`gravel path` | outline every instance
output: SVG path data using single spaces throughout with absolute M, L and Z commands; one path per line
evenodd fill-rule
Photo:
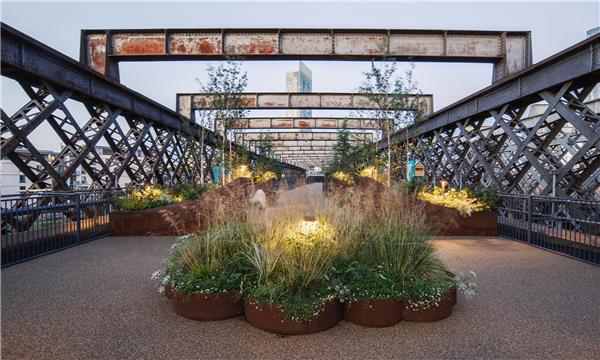
M 441 255 L 455 272 L 472 270 L 477 273 L 478 293 L 470 302 L 460 298 L 452 317 L 440 322 L 424 324 L 403 322 L 391 328 L 369 329 L 343 322 L 327 332 L 307 336 L 281 337 L 255 329 L 240 318 L 216 322 L 196 322 L 179 317 L 173 313 L 168 300 L 156 293 L 149 279 L 151 272 L 157 268 L 174 238 L 112 238 L 98 240 L 2 270 L 2 348 L 2 359 L 31 358 L 59 359 L 186 358 L 262 358 L 395 358 L 420 359 L 459 358 L 463 359 L 508 358 L 600 359 L 600 268 L 508 240 L 494 239 L 447 239 L 434 241 Z

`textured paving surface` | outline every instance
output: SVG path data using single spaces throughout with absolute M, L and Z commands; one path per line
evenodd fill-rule
M 403 322 L 392 328 L 369 329 L 342 322 L 334 328 L 319 334 L 283 338 L 253 328 L 240 318 L 217 322 L 196 322 L 179 317 L 172 312 L 169 301 L 155 292 L 149 278 L 172 242 L 172 238 L 105 238 L 2 270 L 2 358 L 90 359 L 153 358 L 263 358 L 397 358 L 420 359 L 457 358 L 527 358 L 600 359 L 600 268 L 507 240 L 493 239 L 438 240 L 434 243 L 453 271 L 473 270 L 477 273 L 478 295 L 468 302 L 461 298 L 452 317 L 440 322 L 424 324 Z

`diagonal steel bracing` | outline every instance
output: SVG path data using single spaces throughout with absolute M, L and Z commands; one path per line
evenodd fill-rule
M 445 179 L 456 185 L 486 187 L 493 187 L 501 191 L 547 195 L 555 191 L 556 195 L 585 198 L 596 197 L 600 187 L 600 100 L 587 97 L 600 82 L 600 35 L 597 35 L 524 70 L 514 76 L 489 87 L 431 115 L 428 119 L 396 135 L 394 143 L 411 142 L 418 151 L 418 155 L 425 163 L 429 179 L 437 181 Z M 531 105 L 546 107 L 540 114 L 528 115 Z

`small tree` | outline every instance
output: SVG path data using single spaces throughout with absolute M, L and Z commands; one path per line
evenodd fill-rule
M 337 133 L 337 141 L 333 148 L 333 158 L 329 165 L 324 170 L 326 176 L 330 176 L 337 171 L 350 175 L 354 181 L 361 167 L 365 164 L 365 156 L 368 152 L 365 148 L 364 144 L 357 144 L 352 142 L 352 136 L 347 127 L 347 120 L 344 120 L 340 129 Z
M 246 90 L 247 84 L 247 73 L 241 69 L 241 63 L 230 60 L 217 66 L 209 66 L 207 70 L 208 80 L 205 84 L 197 78 L 200 85 L 200 91 L 209 96 L 209 104 L 206 104 L 210 110 L 205 110 L 201 116 L 201 120 L 206 125 L 212 121 L 214 132 L 222 132 L 221 151 L 221 181 L 223 186 L 225 183 L 225 150 L 227 145 L 229 145 L 229 168 L 231 173 L 233 164 L 231 130 L 232 126 L 237 120 L 242 119 L 247 116 L 248 112 L 242 94 Z
M 369 71 L 364 72 L 364 80 L 359 89 L 360 93 L 364 94 L 373 106 L 373 110 L 365 110 L 366 116 L 374 119 L 378 128 L 387 141 L 387 183 L 391 185 L 392 163 L 392 152 L 391 145 L 392 135 L 399 129 L 406 129 L 420 117 L 419 96 L 414 97 L 410 94 L 420 95 L 421 93 L 412 79 L 413 73 L 413 67 L 407 70 L 403 76 L 396 76 L 397 68 L 395 63 L 377 65 L 372 60 Z M 407 109 L 415 109 L 408 112 Z
M 278 162 L 274 161 L 273 143 L 271 139 L 262 139 L 256 144 L 256 148 L 260 156 L 257 159 L 254 168 L 253 175 L 255 183 L 259 184 L 278 177 L 280 176 L 281 169 Z

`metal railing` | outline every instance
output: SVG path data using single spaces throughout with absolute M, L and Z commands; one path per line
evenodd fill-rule
M 7 266 L 104 236 L 108 235 L 109 214 L 112 209 L 110 197 L 122 191 L 118 190 L 101 190 L 99 191 L 60 192 L 28 193 L 2 196 L 0 203 L 1 233 L 1 267 Z
M 501 204 L 498 210 L 499 235 L 557 252 L 594 264 L 600 265 L 600 201 L 540 196 L 517 195 L 511 194 L 500 194 Z

